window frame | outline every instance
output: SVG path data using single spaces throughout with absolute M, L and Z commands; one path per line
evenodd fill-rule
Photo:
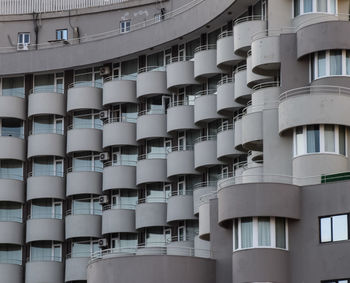
M 131 19 L 126 19 L 128 20 L 121 20 L 119 25 L 120 31 L 120 33 L 127 33 L 131 31 Z
M 350 240 L 350 213 L 341 213 L 339 214 L 330 215 L 324 216 L 320 216 L 318 220 L 319 224 L 319 242 L 320 244 L 335 243 L 339 242 L 348 241 Z M 346 215 L 347 217 L 347 239 L 343 240 L 338 240 L 334 241 L 333 238 L 333 217 L 339 216 L 343 216 Z M 321 220 L 326 218 L 330 218 L 331 220 L 330 229 L 331 227 L 331 240 L 329 241 L 322 241 L 321 228 Z M 325 282 L 327 282 L 326 280 Z
M 335 0 L 335 10 L 334 12 L 335 13 L 331 12 L 331 1 L 333 0 L 327 0 L 327 11 L 325 12 L 318 11 L 318 7 L 317 0 L 312 0 L 312 11 L 310 12 L 304 12 L 304 0 L 300 0 L 296 1 L 299 2 L 299 13 L 297 16 L 295 13 L 295 6 L 296 0 L 293 0 L 292 7 L 292 18 L 296 18 L 296 17 L 308 14 L 317 13 L 322 14 L 326 14 L 337 15 L 338 13 L 338 2 L 339 1 Z
M 68 39 L 68 29 L 66 28 L 62 28 L 64 29 L 56 29 L 56 40 L 61 41 L 67 41 Z M 61 36 L 61 38 L 58 38 L 59 33 Z M 66 38 L 63 36 L 66 35 Z
M 30 32 L 18 32 L 17 37 L 17 43 L 18 45 L 20 44 L 24 44 L 22 45 L 26 46 L 30 45 L 31 41 L 31 36 Z M 25 42 L 25 36 L 28 35 L 28 37 L 29 41 L 27 42 Z M 22 38 L 22 40 L 20 43 L 20 38 Z

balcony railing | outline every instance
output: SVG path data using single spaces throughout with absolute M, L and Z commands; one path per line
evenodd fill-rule
M 64 88 L 60 87 L 56 87 L 52 86 L 53 87 L 47 86 L 45 87 L 36 87 L 30 90 L 29 93 L 29 94 L 44 93 L 54 93 L 63 94 L 64 92 Z
M 148 66 L 146 67 L 145 67 L 138 69 L 138 74 L 152 71 L 165 71 L 166 69 L 166 67 L 164 66 Z
M 102 215 L 102 207 L 100 208 L 80 208 L 68 209 L 66 212 L 66 216 L 73 215 Z
M 135 210 L 136 208 L 136 201 L 135 204 L 126 204 L 128 203 L 123 204 L 123 203 L 116 204 L 110 205 L 112 204 L 104 205 L 102 209 L 103 211 L 112 210 L 124 209 L 131 210 Z
M 143 154 L 138 156 L 138 161 L 142 160 L 151 159 L 166 159 L 167 155 L 166 152 L 160 152 L 158 153 L 156 152 L 152 153 Z
M 69 90 L 70 88 L 79 87 L 89 87 L 102 88 L 102 82 L 94 81 L 76 81 L 78 82 L 74 82 L 68 85 Z
M 0 222 L 16 222 L 21 223 L 23 222 L 23 218 L 21 216 L 9 215 L 0 215 Z
M 61 256 L 57 256 L 51 255 L 53 256 L 47 256 L 42 255 L 38 256 L 33 256 L 29 258 L 27 258 L 26 262 L 62 262 L 62 258 Z

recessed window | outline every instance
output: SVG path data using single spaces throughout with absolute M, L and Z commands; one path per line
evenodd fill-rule
M 321 243 L 332 242 L 338 241 L 349 240 L 349 214 L 341 214 L 343 215 L 338 215 L 325 217 L 321 217 L 320 220 L 320 241 Z
M 235 221 L 233 237 L 234 249 L 235 250 L 251 248 L 258 248 L 263 247 L 287 249 L 287 223 L 284 218 L 272 217 L 244 217 L 246 218 L 236 219 Z
M 344 126 L 332 125 L 310 125 L 306 126 L 300 126 L 295 128 L 294 135 L 294 156 L 312 153 L 334 153 L 339 154 L 346 155 L 346 129 Z
M 311 55 L 310 65 L 311 81 L 319 78 L 333 76 L 350 76 L 350 50 L 331 50 L 329 51 L 323 51 L 317 52 Z
M 25 45 L 29 45 L 30 43 L 30 33 L 28 32 L 24 32 L 26 33 L 18 33 L 18 42 L 19 46 L 20 44 Z
M 125 21 L 120 21 L 120 32 L 122 33 L 126 33 L 130 31 L 131 25 L 131 20 L 123 20 Z
M 68 30 L 66 29 L 58 29 L 60 30 L 56 30 L 56 40 L 68 40 Z
M 311 13 L 324 13 L 335 14 L 337 10 L 337 1 L 335 0 L 294 0 L 293 6 L 294 12 L 294 17 L 304 14 Z

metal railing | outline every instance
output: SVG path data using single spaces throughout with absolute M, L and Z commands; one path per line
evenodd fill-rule
M 193 106 L 194 104 L 194 98 L 193 100 L 187 99 L 185 100 L 183 100 L 173 101 L 169 103 L 168 108 L 180 106 Z
M 168 198 L 164 196 L 165 197 L 153 197 L 149 196 L 151 197 L 140 198 L 137 200 L 137 204 L 154 203 L 166 203 L 168 199 Z
M 266 82 L 255 85 L 252 88 L 252 90 L 255 91 L 266 88 L 274 87 L 278 87 L 280 86 L 280 82 L 278 81 L 275 81 L 271 82 Z
M 66 210 L 66 214 L 64 215 L 68 216 L 73 215 L 71 216 L 78 215 L 98 215 L 98 216 L 102 215 L 102 207 L 100 208 L 92 208 L 70 209 Z
M 205 90 L 202 90 L 195 93 L 195 99 L 197 99 L 199 97 L 209 95 L 216 95 L 217 93 L 217 89 L 209 89 Z
M 44 177 L 48 176 L 61 177 L 63 178 L 64 176 L 64 172 L 63 170 L 61 171 L 47 170 L 43 170 L 41 171 L 29 172 L 28 175 L 28 177 Z M 54 166 L 54 164 L 51 165 Z
M 67 129 L 69 130 L 78 129 L 95 129 L 102 130 L 103 128 L 103 124 L 101 120 L 101 123 L 96 123 L 91 119 L 84 122 L 79 122 L 73 123 L 69 125 L 68 125 Z
M 207 45 L 202 45 L 195 48 L 194 53 L 201 52 L 199 51 L 215 50 L 217 49 L 217 45 L 215 44 L 205 44 Z
M 138 116 L 151 115 L 159 115 L 166 114 L 166 112 L 164 108 L 160 109 L 153 109 L 143 110 L 138 112 Z
M 137 122 L 137 118 L 125 116 L 121 116 L 123 117 L 110 117 L 106 119 L 103 120 L 103 123 L 104 125 L 114 123 L 135 123 Z
M 239 24 L 242 23 L 250 21 L 261 21 L 265 20 L 264 17 L 265 16 L 259 15 L 251 15 L 253 16 L 248 16 L 239 18 L 235 20 L 233 24 L 234 26 Z
M 217 40 L 221 39 L 226 37 L 233 36 L 233 31 L 225 31 L 221 33 L 220 33 L 217 38 Z
M 161 153 L 163 152 L 155 153 L 157 152 L 152 153 L 152 152 L 150 153 L 142 154 L 138 156 L 138 160 L 141 161 L 139 160 L 154 159 L 166 159 L 167 155 L 167 153 L 165 152 Z
M 63 215 L 60 213 L 61 214 L 47 213 L 36 213 L 27 215 L 27 220 L 34 219 L 56 219 L 61 220 L 63 219 Z
M 101 250 L 92 254 L 91 253 L 91 258 L 90 263 L 101 259 L 113 257 L 129 256 L 146 255 L 144 254 L 160 255 L 175 254 L 187 256 L 192 256 L 207 258 L 212 258 L 213 255 L 211 250 L 200 249 L 196 249 L 191 247 L 173 246 L 167 246 L 165 243 L 163 244 L 148 246 L 147 245 L 134 247 L 123 247 Z
M 71 83 L 68 85 L 68 89 L 72 88 L 83 87 L 89 87 L 102 88 L 103 86 L 101 82 L 93 81 L 78 81 L 76 82 Z
M 166 67 L 164 66 L 146 66 L 148 67 L 139 68 L 138 70 L 138 74 L 152 71 L 165 71 L 166 69 Z
M 241 71 L 247 70 L 247 65 L 241 65 L 239 66 L 233 71 L 233 75 Z
M 23 181 L 23 175 L 14 174 L 10 173 L 1 173 L 0 171 L 0 179 L 5 179 L 16 180 Z
M 21 216 L 5 215 L 0 215 L 0 222 L 14 222 L 23 223 L 23 218 Z
M 135 74 L 131 74 L 129 75 L 114 76 L 110 76 L 103 79 L 103 83 L 106 83 L 112 81 L 136 81 L 137 77 L 137 75 Z
M 45 87 L 35 87 L 32 89 L 30 89 L 29 94 L 46 93 L 53 93 L 64 94 L 64 88 L 58 88 L 54 86 L 50 87 L 49 86 Z
M 175 190 L 171 192 L 171 196 L 178 196 L 193 195 L 193 190 L 191 189 L 186 188 L 186 189 L 181 190 L 183 191 Z
M 56 12 L 87 8 L 93 7 L 97 7 L 115 4 L 127 2 L 130 0 L 83 0 L 85 1 L 77 0 L 0 0 L 0 15 L 21 14 L 37 13 Z
M 234 78 L 225 76 L 225 77 L 220 80 L 217 84 L 217 88 L 218 87 L 222 85 L 230 83 L 234 83 L 235 82 Z
M 18 259 L 4 258 L 0 258 L 0 264 L 9 264 L 22 265 L 23 263 L 22 259 Z
M 55 256 L 51 255 L 53 256 L 37 256 L 33 257 L 33 256 L 29 258 L 29 256 L 26 260 L 26 262 L 62 262 L 62 257 L 60 256 Z
M 134 204 L 123 204 L 119 203 L 117 204 L 112 204 L 114 205 L 108 204 L 109 205 L 104 205 L 102 209 L 104 211 L 111 210 L 116 209 L 114 210 L 122 209 L 135 210 L 136 208 L 136 203 Z
M 33 135 L 46 134 L 53 134 L 64 135 L 64 129 L 56 129 L 53 128 L 49 129 L 39 129 L 29 130 L 29 135 Z
M 167 153 L 182 151 L 193 151 L 194 147 L 193 145 L 183 145 L 181 146 L 174 146 L 168 149 L 167 148 Z
M 285 92 L 280 95 L 280 101 L 282 101 L 291 97 L 302 95 L 320 95 L 324 94 L 341 95 L 350 95 L 350 88 L 335 86 L 323 85 L 319 85 L 321 86 L 312 86 L 296 88 Z
M 76 166 L 70 167 L 67 169 L 67 173 L 82 172 L 101 172 L 103 171 L 103 167 L 102 166 L 98 166 L 91 164 L 91 166 Z
M 224 125 L 220 125 L 222 126 L 218 127 L 217 132 L 219 133 L 225 131 L 232 130 L 234 129 L 234 125 L 232 124 L 226 124 Z
M 24 90 L 22 91 L 17 91 L 8 89 L 4 89 L 3 87 L 2 91 L 2 95 L 0 97 L 14 97 L 25 98 L 25 94 Z M 1 51 L 1 46 L 0 48 L 0 53 Z
M 103 167 L 103 168 L 117 166 L 136 166 L 138 162 L 132 159 L 120 157 L 117 161 L 112 161 L 104 162 Z
M 184 62 L 192 60 L 195 57 L 191 56 L 179 56 L 175 57 L 172 57 L 169 62 L 168 64 L 170 64 L 178 62 Z
M 217 140 L 217 136 L 215 135 L 205 135 L 207 136 L 203 136 L 196 138 L 194 142 L 195 144 L 200 142 L 207 141 L 215 141 Z
M 1 135 L 0 137 L 14 137 L 22 139 L 24 139 L 24 134 L 22 132 L 20 133 L 17 131 L 11 130 L 7 130 L 4 128 L 2 128 L 1 131 Z
M 208 181 L 204 182 L 196 183 L 193 187 L 194 190 L 205 187 L 216 187 L 217 185 L 217 181 Z

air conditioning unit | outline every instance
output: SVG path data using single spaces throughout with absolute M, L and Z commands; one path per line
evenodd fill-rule
M 99 197 L 99 204 L 104 205 L 102 204 L 107 204 L 108 202 L 108 196 L 107 195 L 103 195 Z
M 99 154 L 99 160 L 101 161 L 105 161 L 109 160 L 109 153 L 107 152 L 103 152 Z
M 100 70 L 100 75 L 103 76 L 107 76 L 111 74 L 111 68 L 108 66 L 103 66 L 105 67 L 101 67 Z
M 27 43 L 18 43 L 17 46 L 17 50 L 22 51 L 24 51 L 29 50 L 28 45 Z
M 102 111 L 99 112 L 99 117 L 101 120 L 109 118 L 108 117 L 108 111 L 106 110 Z
M 99 239 L 98 244 L 100 248 L 107 247 L 108 245 L 107 239 L 103 238 L 101 239 Z

